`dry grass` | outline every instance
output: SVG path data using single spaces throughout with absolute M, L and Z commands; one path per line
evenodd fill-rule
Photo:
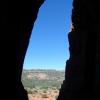
M 58 96 L 59 92 L 58 90 L 52 90 L 48 89 L 50 90 L 45 91 L 47 90 L 38 90 L 37 93 L 32 92 L 34 93 L 30 94 L 28 94 L 29 98 L 29 100 L 56 100 L 57 96 Z

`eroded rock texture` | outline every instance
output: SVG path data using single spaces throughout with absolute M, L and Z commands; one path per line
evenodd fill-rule
M 21 76 L 23 67 L 23 63 L 26 52 L 28 45 L 32 29 L 35 21 L 37 17 L 38 11 L 41 5 L 43 4 L 44 0 L 1 0 L 0 3 L 0 92 L 1 90 L 0 95 L 1 100 L 28 100 L 27 93 L 23 86 L 21 82 Z
M 69 42 L 70 59 L 66 62 L 65 79 L 61 87 L 59 95 L 57 100 L 96 100 L 100 100 L 100 34 L 99 30 L 100 24 L 99 26 L 100 20 L 100 13 L 99 15 L 100 8 L 100 4 L 99 0 L 75 0 L 73 1 L 72 18 L 72 22 L 74 29 L 68 34 Z

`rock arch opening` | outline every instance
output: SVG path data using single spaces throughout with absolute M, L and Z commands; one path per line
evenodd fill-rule
M 55 69 L 64 69 L 66 59 L 69 57 L 68 46 L 69 48 L 67 34 L 68 33 L 70 29 L 71 17 L 71 2 L 68 2 L 68 5 L 66 0 L 63 1 L 65 2 L 57 1 L 53 2 L 53 0 L 49 1 L 50 0 L 46 1 L 44 5 L 42 6 L 38 15 L 38 17 L 33 30 L 32 33 L 31 37 L 30 42 L 26 56 L 26 58 L 24 62 L 24 68 L 29 68 L 29 69 L 33 68 L 35 69 L 36 67 L 40 69 L 40 68 Z M 66 7 L 66 3 L 69 7 L 67 9 Z M 57 3 L 55 7 L 55 3 L 58 2 L 58 5 Z M 57 63 L 58 62 L 60 63 Z
M 66 60 L 67 59 L 69 58 L 69 45 L 68 41 L 67 34 L 70 30 L 71 24 L 71 15 L 72 5 L 72 1 L 68 2 L 68 4 L 66 0 L 63 1 L 65 2 L 60 1 L 56 1 L 50 0 L 52 1 L 46 1 L 42 8 L 40 10 L 37 20 L 33 29 L 31 38 L 28 50 L 24 64 L 24 69 L 31 69 L 29 70 L 24 71 L 24 75 L 26 72 L 28 76 L 26 76 L 29 82 L 26 82 L 25 86 L 30 86 L 28 87 L 33 88 L 34 86 L 35 90 L 38 86 L 39 89 L 39 83 L 41 83 L 39 79 L 38 81 L 38 74 L 42 77 L 43 74 L 45 82 L 45 83 L 49 84 L 48 89 L 49 92 L 50 87 L 50 85 L 52 90 L 53 84 L 57 90 L 57 93 L 64 79 L 65 68 Z M 53 82 L 49 82 L 47 78 L 50 77 L 47 73 L 51 73 L 51 76 L 52 78 L 56 78 L 50 81 L 52 81 Z M 34 78 L 37 78 L 37 82 L 33 82 L 35 81 Z M 30 89 L 26 89 L 30 92 L 32 90 Z M 55 97 L 52 98 L 55 98 L 57 94 L 55 92 Z M 43 85 L 42 83 L 40 87 L 44 86 Z M 57 2 L 57 3 L 55 6 L 55 2 Z M 47 88 L 48 87 L 45 87 L 43 88 Z M 34 76 L 35 74 L 37 75 L 35 76 Z M 37 84 L 37 87 L 36 85 L 34 84 Z M 37 74 L 35 73 L 39 73 Z M 45 73 L 45 77 L 44 75 Z M 29 77 L 29 81 L 28 79 Z M 33 77 L 33 81 L 32 79 Z M 59 79 L 60 77 L 60 81 Z M 52 92 L 54 92 L 53 90 Z M 52 76 L 53 75 L 55 76 Z M 42 79 L 41 80 L 42 82 Z

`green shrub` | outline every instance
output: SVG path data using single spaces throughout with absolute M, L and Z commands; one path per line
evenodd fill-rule
M 42 94 L 42 98 L 48 98 L 47 94 Z
M 32 90 L 28 90 L 28 94 L 32 94 Z

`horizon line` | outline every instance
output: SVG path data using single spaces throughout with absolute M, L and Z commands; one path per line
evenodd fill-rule
M 60 69 L 48 68 L 24 68 L 23 66 L 23 70 L 52 70 L 61 71 L 65 71 L 65 69 Z

